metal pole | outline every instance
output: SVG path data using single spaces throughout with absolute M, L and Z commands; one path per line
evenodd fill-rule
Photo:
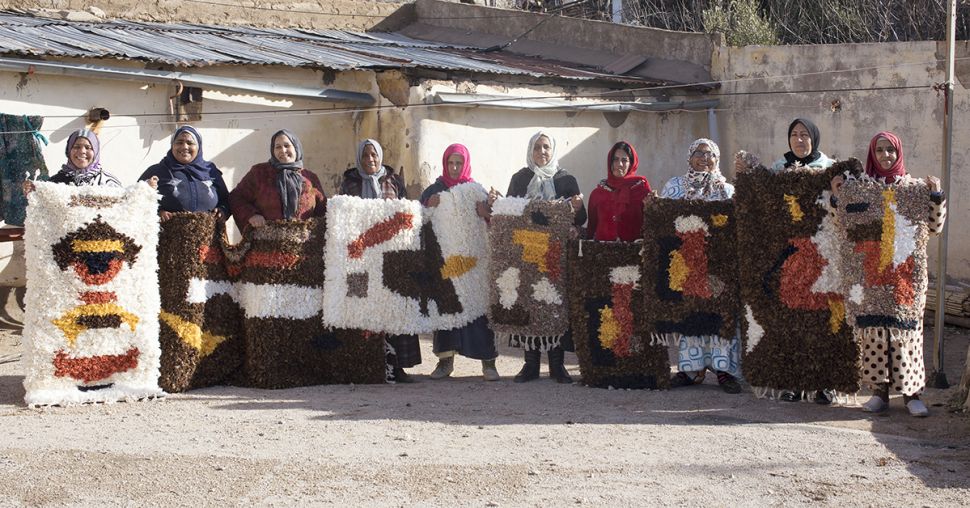
M 944 89 L 945 107 L 942 166 L 941 173 L 942 189 L 945 194 L 949 194 L 952 148 L 954 98 L 954 66 L 956 11 L 956 0 L 949 0 L 948 5 L 948 10 L 946 34 L 947 38 L 946 80 Z M 949 384 L 943 369 L 944 359 L 944 341 L 943 337 L 945 313 L 945 290 L 947 279 L 946 272 L 947 252 L 948 224 L 945 224 L 939 238 L 936 289 L 937 307 L 935 311 L 934 338 L 934 365 L 935 371 L 932 377 L 932 387 L 937 388 L 948 388 Z

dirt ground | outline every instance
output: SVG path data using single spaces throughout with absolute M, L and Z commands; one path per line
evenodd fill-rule
M 414 369 L 421 381 L 412 385 L 322 386 L 272 391 L 219 386 L 146 402 L 40 409 L 24 408 L 20 351 L 20 315 L 9 307 L 0 320 L 0 505 L 186 505 L 495 506 L 796 505 L 964 506 L 970 503 L 970 416 L 943 407 L 953 390 L 929 390 L 924 397 L 933 412 L 929 418 L 913 419 L 897 397 L 888 416 L 868 416 L 855 407 L 825 407 L 810 403 L 783 403 L 757 399 L 750 392 L 727 396 L 714 384 L 668 391 L 607 390 L 557 384 L 547 379 L 516 386 L 510 379 L 521 364 L 521 353 L 503 348 L 497 365 L 505 378 L 498 383 L 481 382 L 479 362 L 459 358 L 455 378 L 437 382 L 426 378 L 435 365 L 429 340 L 422 343 L 426 362 Z M 946 328 L 947 373 L 952 383 L 959 381 L 970 337 L 967 329 Z M 567 354 L 567 365 L 578 380 L 576 357 Z

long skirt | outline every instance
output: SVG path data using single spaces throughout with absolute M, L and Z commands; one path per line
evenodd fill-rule
M 396 359 L 396 367 L 403 368 L 407 368 L 415 366 L 421 363 L 421 356 L 419 340 L 417 335 L 396 335 L 387 337 L 387 342 L 393 349 L 394 356 Z
M 433 350 L 436 354 L 452 352 L 474 359 L 483 360 L 491 360 L 497 357 L 494 332 L 489 328 L 486 316 L 482 316 L 472 322 L 462 327 L 450 330 L 436 331 L 434 335 L 434 346 Z

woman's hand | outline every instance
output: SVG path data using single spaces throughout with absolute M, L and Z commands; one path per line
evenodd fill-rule
M 583 196 L 581 193 L 571 197 L 568 201 L 574 213 L 578 212 L 582 208 L 583 204 Z
M 24 180 L 22 187 L 23 193 L 25 197 L 30 194 L 34 189 L 35 191 L 35 186 L 32 180 Z
M 160 222 L 165 222 L 172 218 L 175 215 L 171 212 L 170 212 L 162 210 L 163 211 L 159 211 Z
M 476 203 L 476 212 L 479 217 L 487 221 L 490 220 L 491 214 L 491 208 L 487 201 L 481 201 Z
M 147 182 L 150 187 L 157 190 L 158 186 L 158 177 L 156 176 L 152 176 Z
M 656 191 L 651 191 L 650 193 L 646 194 L 642 202 L 644 206 L 646 206 L 653 200 L 658 198 L 659 197 Z
M 489 190 L 487 203 L 490 209 L 494 202 L 502 195 L 493 187 Z
M 252 216 L 251 216 L 248 222 L 251 227 L 258 228 L 264 226 L 266 223 L 266 219 L 261 215 L 257 214 Z
M 440 197 L 437 193 L 429 197 L 425 205 L 427 207 L 432 208 L 436 208 L 440 203 Z
M 941 183 L 939 178 L 930 174 L 929 176 L 925 177 L 925 181 L 931 192 L 937 193 L 941 191 Z
M 844 177 L 841 175 L 836 175 L 831 182 L 831 191 L 833 195 L 836 195 L 838 191 L 844 183 Z

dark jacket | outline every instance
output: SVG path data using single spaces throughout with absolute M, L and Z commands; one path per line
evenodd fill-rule
M 202 181 L 191 178 L 182 171 L 172 171 L 162 163 L 151 166 L 139 177 L 139 181 L 147 181 L 153 176 L 158 176 L 158 184 L 157 191 L 162 196 L 158 206 L 160 210 L 171 212 L 208 212 L 217 208 L 221 210 L 224 217 L 228 217 L 230 213 L 228 199 L 229 193 L 220 170 L 213 168 L 209 173 L 210 180 Z
M 556 199 L 569 198 L 581 194 L 576 178 L 561 169 L 553 176 L 553 182 L 556 193 Z M 533 179 L 534 173 L 527 167 L 521 169 L 512 176 L 506 196 L 511 197 L 526 197 L 529 182 Z M 575 213 L 574 226 L 582 226 L 587 220 L 587 212 L 585 206 L 583 206 Z
M 407 192 L 403 178 L 392 168 L 385 165 L 384 167 L 386 174 L 380 180 L 385 199 L 408 199 Z M 343 176 L 343 180 L 338 191 L 339 195 L 348 195 L 361 197 L 363 181 L 356 168 L 351 168 L 344 172 Z
M 258 214 L 263 216 L 266 221 L 283 220 L 282 199 L 277 185 L 278 171 L 268 161 L 254 165 L 229 195 L 229 202 L 237 227 L 242 231 L 247 227 L 252 216 Z M 304 179 L 298 207 L 293 219 L 299 220 L 324 216 L 326 212 L 326 198 L 318 177 L 308 169 L 301 169 L 300 173 Z

